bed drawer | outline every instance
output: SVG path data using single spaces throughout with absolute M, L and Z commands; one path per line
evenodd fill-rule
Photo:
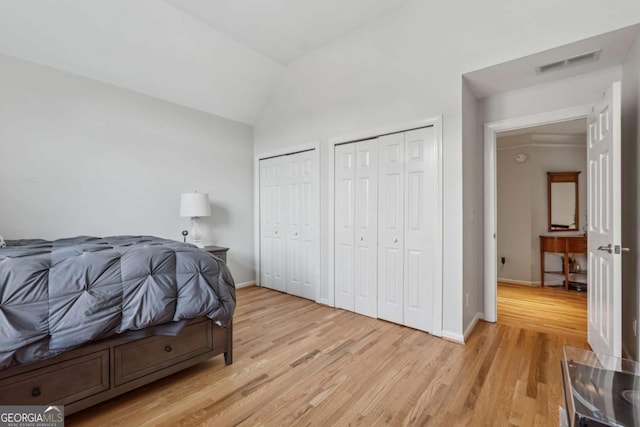
M 212 322 L 204 321 L 186 326 L 181 332 L 179 336 L 162 336 L 148 338 L 118 346 L 114 348 L 115 365 L 115 376 L 114 381 L 116 386 L 120 385 L 184 360 L 209 352 L 213 349 L 212 334 Z
M 4 379 L 0 394 L 0 404 L 38 405 L 54 403 L 59 404 L 68 404 L 109 389 L 109 350 L 104 350 L 63 362 L 58 363 L 23 374 Z

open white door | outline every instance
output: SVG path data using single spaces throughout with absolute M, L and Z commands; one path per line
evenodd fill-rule
M 621 248 L 621 99 L 620 82 L 615 82 L 605 93 L 602 99 L 596 103 L 593 113 L 589 118 L 587 155 L 588 161 L 588 328 L 588 342 L 594 351 L 619 357 L 621 356 Z

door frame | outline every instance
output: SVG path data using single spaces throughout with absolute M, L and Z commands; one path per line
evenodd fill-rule
M 319 302 L 331 306 L 335 306 L 334 259 L 334 246 L 335 242 L 334 235 L 335 220 L 334 203 L 335 149 L 336 145 L 374 138 L 388 134 L 402 132 L 424 127 L 433 126 L 437 140 L 439 177 L 438 187 L 440 190 L 438 204 L 440 208 L 438 213 L 439 229 L 436 246 L 442 248 L 443 242 L 443 157 L 442 148 L 443 134 L 442 124 L 443 118 L 441 114 L 427 119 L 406 123 L 394 124 L 369 130 L 359 131 L 335 137 L 328 138 L 328 174 L 327 185 L 328 201 L 327 205 L 328 213 L 328 245 L 327 274 L 328 298 Z M 443 286 L 442 249 L 437 253 L 436 265 L 440 267 L 436 274 L 437 279 L 433 292 L 434 298 L 433 307 L 433 330 L 429 333 L 436 336 L 442 336 Z
M 588 117 L 593 112 L 594 104 L 587 104 L 573 107 L 534 114 L 485 123 L 484 128 L 484 320 L 488 322 L 497 322 L 497 317 L 497 170 L 497 133 L 500 132 L 584 118 Z
M 310 141 L 310 142 L 294 146 L 266 151 L 259 153 L 254 153 L 253 169 L 254 191 L 254 231 L 253 235 L 254 239 L 254 258 L 255 280 L 256 286 L 261 286 L 260 282 L 261 272 L 260 266 L 261 262 L 260 243 L 260 237 L 261 233 L 260 226 L 260 160 L 268 158 L 293 154 L 303 151 L 316 150 L 316 179 L 318 184 L 317 199 L 318 207 L 320 207 L 322 185 L 320 179 L 320 141 Z M 320 293 L 320 273 L 322 257 L 321 244 L 320 238 L 321 234 L 321 218 L 318 214 L 317 238 L 318 252 L 319 257 L 316 266 L 316 285 L 315 294 L 317 303 Z

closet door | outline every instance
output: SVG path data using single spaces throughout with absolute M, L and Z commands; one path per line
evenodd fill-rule
M 404 241 L 404 189 L 405 169 L 404 134 L 400 133 L 379 137 L 379 147 L 378 219 L 378 317 L 396 323 L 403 324 L 403 287 L 404 277 L 403 273 L 404 263 L 403 257 Z
M 335 197 L 334 214 L 335 218 L 334 239 L 334 258 L 335 307 L 355 311 L 354 283 L 355 275 L 354 251 L 355 231 L 355 155 L 355 143 L 335 146 Z
M 439 216 L 437 205 L 439 194 L 438 146 L 433 127 L 405 132 L 405 179 L 404 222 L 404 325 L 426 331 L 432 331 L 432 318 L 433 290 L 438 270 L 435 265 L 437 244 L 440 240 L 437 235 L 439 227 Z
M 273 187 L 274 165 L 271 158 L 259 161 L 260 177 L 260 274 L 260 285 L 269 288 L 273 288 L 273 260 L 274 237 L 272 195 Z
M 289 211 L 287 217 L 287 225 L 286 229 L 287 241 L 287 262 L 286 289 L 287 293 L 298 296 L 302 296 L 302 292 L 303 270 L 302 265 L 303 259 L 302 252 L 301 220 L 302 198 L 302 162 L 301 153 L 286 156 L 286 169 L 287 173 L 286 182 Z
M 377 139 L 359 142 L 355 144 L 355 174 L 356 178 L 355 191 L 355 279 L 354 287 L 355 299 L 355 312 L 372 317 L 377 317 L 377 260 L 378 256 L 377 243 L 378 226 L 377 222 L 378 200 L 377 194 L 378 170 L 378 143 Z
M 311 150 L 287 156 L 288 178 L 287 182 L 289 207 L 287 230 L 287 292 L 294 295 L 314 300 L 318 274 L 319 243 L 318 238 L 318 215 L 317 174 L 315 168 L 317 161 L 317 154 L 315 150 Z
M 281 291 L 286 291 L 286 242 L 284 232 L 286 225 L 286 218 L 287 206 L 285 194 L 286 189 L 285 178 L 284 162 L 282 157 L 260 160 L 260 187 L 261 263 L 261 286 Z

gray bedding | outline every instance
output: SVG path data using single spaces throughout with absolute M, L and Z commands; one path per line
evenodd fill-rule
M 0 369 L 46 358 L 89 342 L 114 335 L 149 329 L 155 325 L 165 325 L 205 315 L 225 327 L 230 324 L 235 307 L 235 285 L 227 267 L 221 260 L 191 245 L 150 236 L 115 236 L 106 238 L 80 237 L 52 241 L 38 240 L 7 241 L 7 248 L 0 248 Z

